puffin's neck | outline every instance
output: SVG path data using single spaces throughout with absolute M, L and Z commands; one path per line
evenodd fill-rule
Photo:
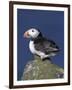
M 36 41 L 42 38 L 43 37 L 41 33 L 35 38 L 31 38 L 32 41 Z

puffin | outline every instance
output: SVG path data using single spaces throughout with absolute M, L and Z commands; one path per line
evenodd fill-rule
M 25 37 L 23 38 L 29 38 L 30 40 L 29 44 L 29 48 L 32 54 L 39 56 L 41 59 L 41 60 L 52 59 L 50 57 L 57 55 L 57 53 L 61 50 L 59 48 L 53 40 L 50 40 L 43 36 L 40 30 L 39 30 L 35 28 L 32 28 L 28 29 L 28 30 L 24 32 L 23 36 Z

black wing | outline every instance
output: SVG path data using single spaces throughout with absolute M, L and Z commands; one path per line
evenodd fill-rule
M 41 38 L 39 39 L 34 42 L 35 44 L 35 49 L 39 51 L 43 52 L 47 54 L 54 52 L 58 52 L 59 50 L 59 48 L 54 41 L 50 40 L 47 40 L 46 38 Z

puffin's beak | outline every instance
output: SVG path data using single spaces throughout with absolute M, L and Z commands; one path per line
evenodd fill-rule
M 24 37 L 29 38 L 30 36 L 28 31 L 27 30 L 24 34 Z

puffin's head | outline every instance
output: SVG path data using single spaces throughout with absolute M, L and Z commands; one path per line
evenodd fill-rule
M 37 29 L 33 28 L 32 28 L 28 30 L 24 33 L 24 37 L 29 38 L 37 38 L 38 37 L 40 33 Z

